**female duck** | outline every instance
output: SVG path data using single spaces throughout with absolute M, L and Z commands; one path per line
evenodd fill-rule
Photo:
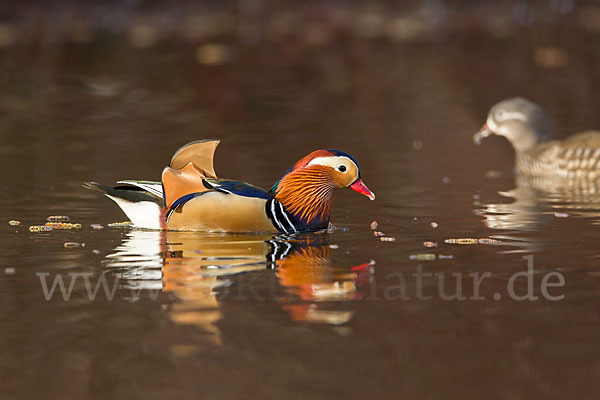
M 537 176 L 594 179 L 600 177 L 600 132 L 589 131 L 575 135 L 563 141 L 550 141 L 551 133 L 549 120 L 544 112 L 537 104 L 522 98 L 511 98 L 498 103 L 490 109 L 486 122 L 481 129 L 474 137 L 475 143 L 479 144 L 483 138 L 494 134 L 506 137 L 513 146 L 516 152 L 516 168 L 519 173 Z
M 195 231 L 245 232 L 272 232 L 291 233 L 321 230 L 328 227 L 333 194 L 336 189 L 348 187 L 374 200 L 375 196 L 362 181 L 358 164 L 354 158 L 348 154 L 337 150 L 317 150 L 298 161 L 284 174 L 268 192 L 247 183 L 217 178 L 213 168 L 213 156 L 219 140 L 205 140 L 187 144 L 176 152 L 169 166 L 162 171 L 162 182 L 120 180 L 119 185 L 113 188 L 96 183 L 84 183 L 85 187 L 101 191 L 117 203 L 137 228 Z

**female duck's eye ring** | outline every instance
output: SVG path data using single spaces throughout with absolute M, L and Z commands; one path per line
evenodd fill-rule
M 338 171 L 342 172 L 346 172 L 347 169 L 345 165 L 339 165 L 337 169 Z

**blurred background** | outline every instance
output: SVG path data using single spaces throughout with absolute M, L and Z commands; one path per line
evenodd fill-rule
M 600 222 L 599 191 L 577 192 L 515 181 L 513 148 L 497 136 L 476 147 L 471 139 L 494 103 L 519 94 L 540 104 L 550 116 L 557 139 L 600 125 L 600 2 L 568 0 L 516 1 L 417 0 L 395 1 L 143 1 L 139 0 L 83 1 L 0 1 L 0 242 L 0 398 L 4 399 L 251 398 L 595 398 L 600 364 L 599 260 L 597 227 Z M 84 180 L 110 184 L 121 179 L 157 179 L 177 148 L 200 138 L 221 138 L 215 161 L 218 175 L 269 188 L 291 164 L 316 148 L 338 148 L 357 157 L 365 183 L 378 195 L 374 203 L 348 190 L 337 193 L 331 220 L 339 229 L 327 235 L 290 240 L 268 236 L 208 236 L 109 229 L 108 224 L 126 218 L 111 201 L 80 187 Z M 391 301 L 381 297 L 398 283 L 390 274 L 410 276 L 418 266 L 441 273 L 493 272 L 493 277 L 481 289 L 486 301 Z M 492 295 L 503 291 L 511 274 L 524 270 L 523 254 L 534 254 L 536 270 L 561 272 L 565 277 L 564 302 L 492 300 Z M 83 282 L 75 284 L 72 301 L 44 300 L 37 274 L 53 276 L 75 272 L 122 279 L 114 300 L 88 300 Z M 27 226 L 44 223 L 48 215 L 66 215 L 83 226 L 80 230 L 30 233 Z M 157 299 L 131 297 L 130 288 L 159 291 Z M 446 239 L 485 238 L 484 244 L 460 247 Z M 369 229 L 374 220 L 390 241 L 384 242 Z M 436 292 L 436 282 L 429 282 L 425 290 Z M 103 224 L 105 230 L 92 230 L 90 224 Z M 449 282 L 448 294 L 461 283 Z
M 76 179 L 114 180 L 126 177 L 155 178 L 175 149 L 194 138 L 219 137 L 229 148 L 216 159 L 219 174 L 270 186 L 277 176 L 304 153 L 323 147 L 340 148 L 357 155 L 367 177 L 384 173 L 389 147 L 416 146 L 441 152 L 460 142 L 455 152 L 470 147 L 470 133 L 481 125 L 490 106 L 505 97 L 520 95 L 541 103 L 553 121 L 557 134 L 600 125 L 596 106 L 600 100 L 600 2 L 567 0 L 529 1 L 328 1 L 288 2 L 255 0 L 214 2 L 194 1 L 24 1 L 3 3 L 0 16 L 0 135 L 4 157 L 23 150 L 43 163 L 4 163 L 10 176 L 22 181 L 43 180 L 78 169 Z M 500 142 L 477 153 L 489 160 L 488 148 L 502 149 L 510 157 L 511 149 Z M 452 160 L 460 170 L 462 156 Z M 105 168 L 118 160 L 121 168 Z M 252 168 L 238 167 L 252 161 Z M 132 165 L 122 165 L 126 157 Z

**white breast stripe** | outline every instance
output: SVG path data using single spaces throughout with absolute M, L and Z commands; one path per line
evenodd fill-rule
M 279 207 L 285 219 L 291 228 L 294 233 L 298 232 L 297 231 L 295 227 L 291 222 L 287 214 L 283 208 L 282 204 L 279 201 L 278 203 Z
M 270 207 L 273 220 L 276 224 L 279 230 L 284 231 L 282 232 L 288 233 L 288 231 L 284 229 L 281 223 L 277 218 L 275 212 L 275 200 L 273 199 L 270 200 L 271 204 Z

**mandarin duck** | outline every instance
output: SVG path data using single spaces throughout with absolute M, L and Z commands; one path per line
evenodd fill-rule
M 334 191 L 339 188 L 350 188 L 374 200 L 375 196 L 362 181 L 357 161 L 349 154 L 336 150 L 317 150 L 299 160 L 267 191 L 247 183 L 217 178 L 213 166 L 213 157 L 220 140 L 202 140 L 187 144 L 178 150 L 171 159 L 170 165 L 163 170 L 161 182 L 130 180 L 119 181 L 115 188 L 92 182 L 84 183 L 85 187 L 100 191 L 117 203 L 137 228 L 189 231 L 242 232 L 278 232 L 287 234 L 322 230 L 328 228 Z
M 600 177 L 600 132 L 589 131 L 577 134 L 562 141 L 551 140 L 551 128 L 548 118 L 540 106 L 526 99 L 517 97 L 502 101 L 494 105 L 490 110 L 485 124 L 474 136 L 474 140 L 477 145 L 485 138 L 493 134 L 506 137 L 516 151 L 516 169 L 518 173 L 534 176 L 594 179 Z

